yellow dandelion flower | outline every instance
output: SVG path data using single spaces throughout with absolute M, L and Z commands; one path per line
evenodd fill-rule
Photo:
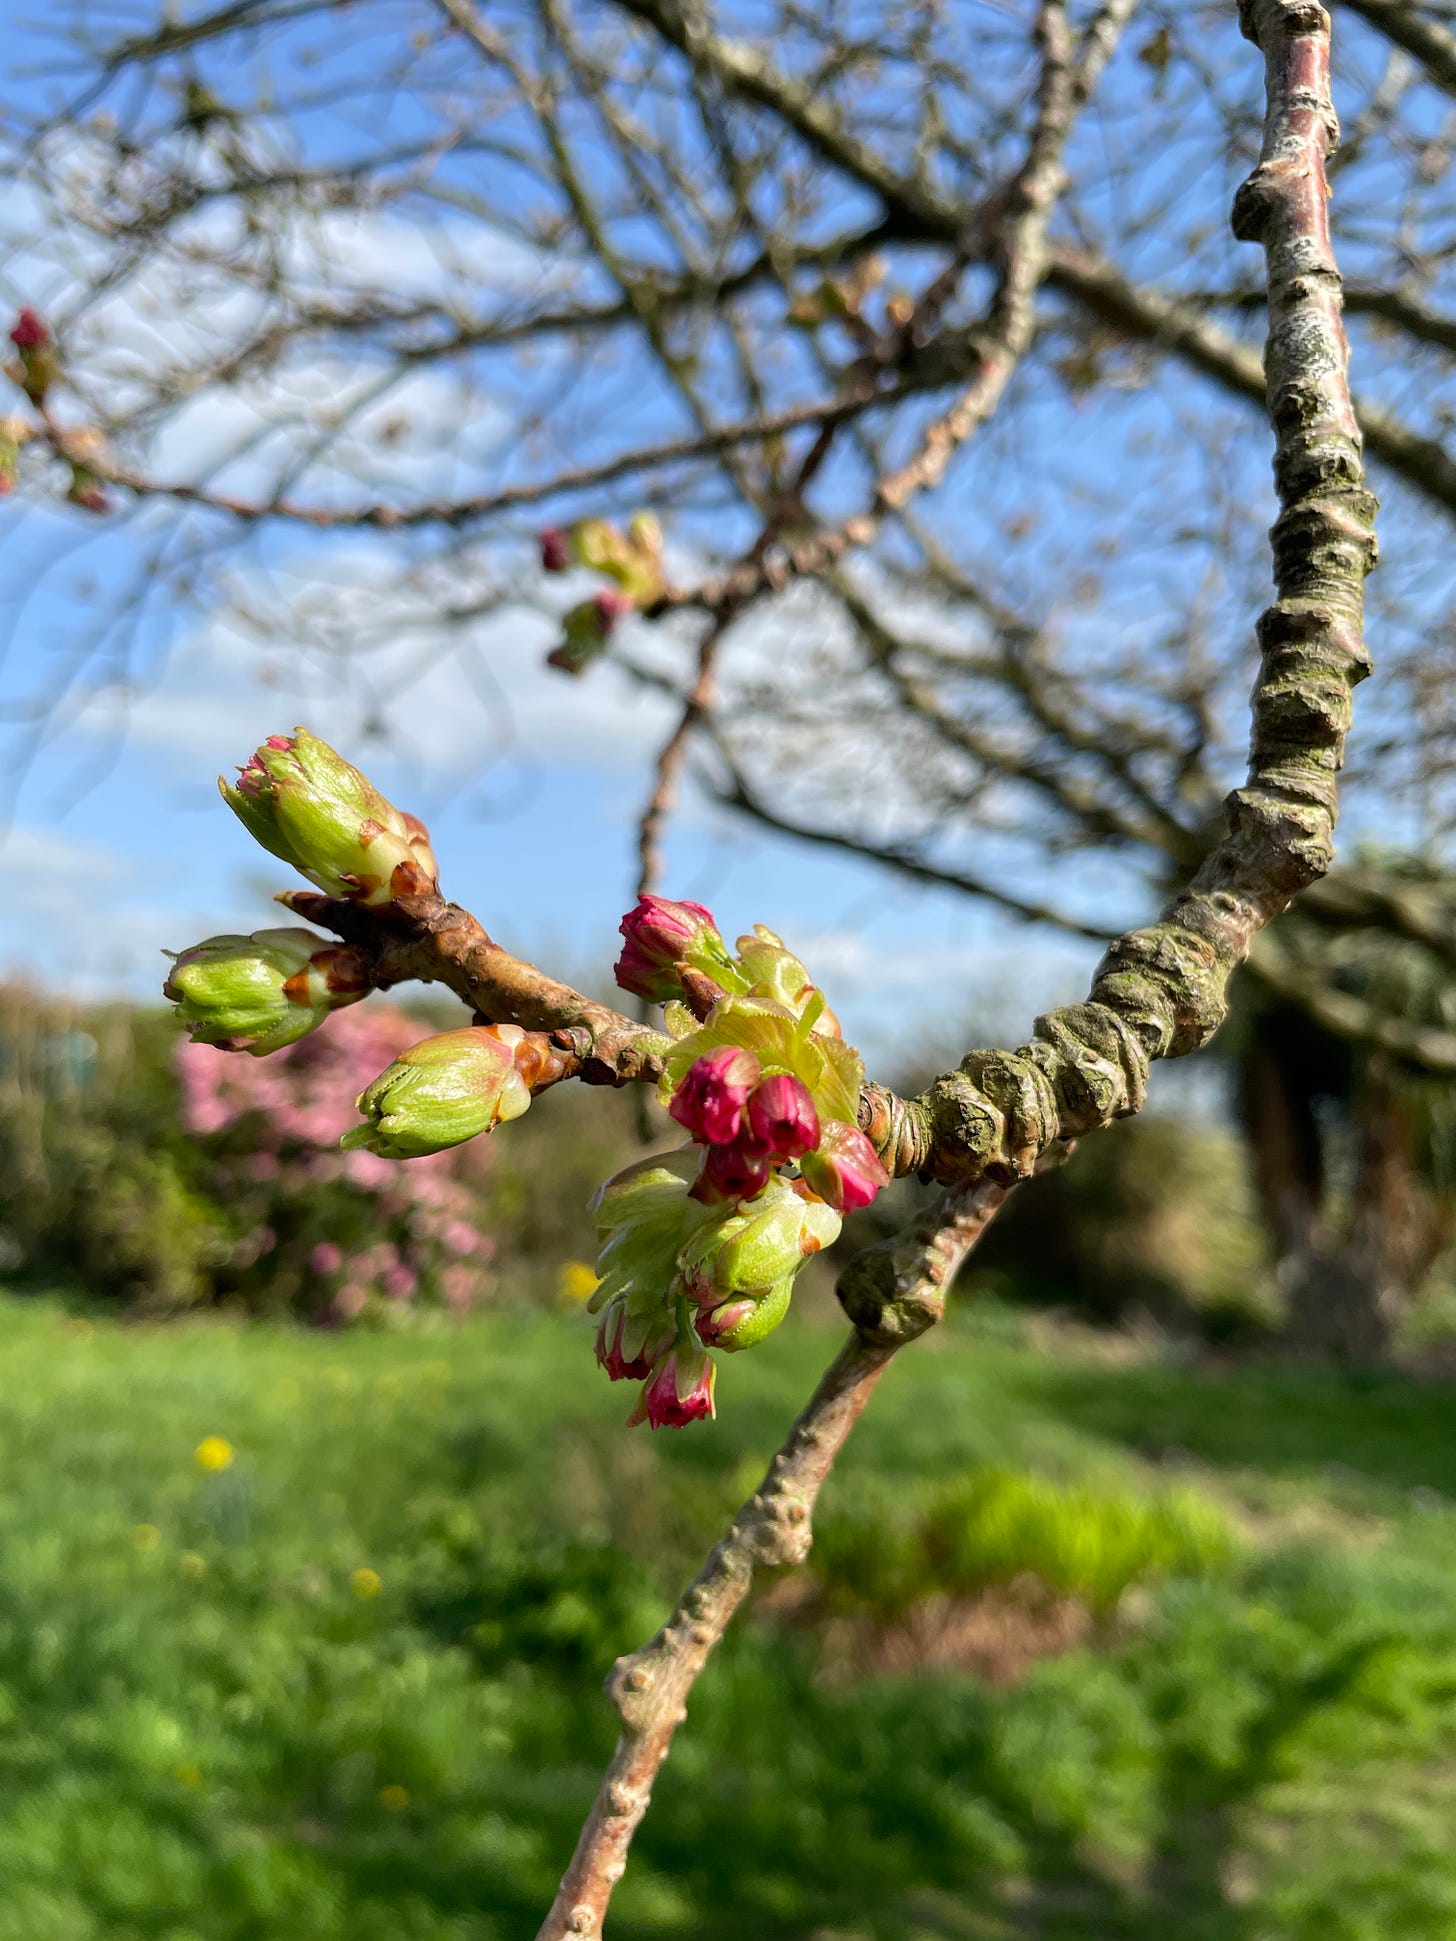
M 362 1600 L 369 1600 L 378 1595 L 382 1588 L 382 1580 L 378 1572 L 369 1567 L 359 1567 L 351 1573 L 350 1584 L 354 1595 Z
M 222 1436 L 211 1435 L 204 1438 L 197 1446 L 194 1453 L 196 1462 L 205 1472 L 214 1473 L 226 1470 L 234 1462 L 234 1449 L 232 1444 Z
M 406 1788 L 398 1784 L 387 1784 L 379 1790 L 378 1799 L 380 1805 L 386 1812 L 397 1813 L 405 1811 L 410 1803 L 410 1797 Z
M 142 1523 L 134 1527 L 131 1540 L 139 1551 L 150 1552 L 158 1548 L 161 1542 L 161 1532 L 154 1524 Z
M 202 1581 L 208 1575 L 208 1565 L 206 1559 L 198 1553 L 183 1553 L 179 1561 L 183 1574 L 194 1581 Z
M 596 1291 L 599 1284 L 598 1277 L 588 1263 L 578 1260 L 571 1260 L 562 1265 L 558 1278 L 558 1297 L 562 1306 L 570 1308 L 583 1306 Z

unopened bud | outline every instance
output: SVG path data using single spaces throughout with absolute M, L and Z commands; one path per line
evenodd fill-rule
M 645 1379 L 671 1344 L 675 1334 L 672 1319 L 664 1305 L 636 1313 L 625 1296 L 618 1295 L 602 1311 L 596 1339 L 595 1356 L 612 1380 Z
M 761 1067 L 752 1052 L 726 1045 L 697 1058 L 679 1085 L 668 1106 L 669 1115 L 699 1142 L 725 1146 L 737 1139 L 743 1129 L 745 1107 L 759 1082 Z
M 10 367 L 10 373 L 34 406 L 42 406 L 51 387 L 59 379 L 60 369 L 53 338 L 47 326 L 33 309 L 23 308 L 9 334 L 17 352 L 17 362 Z
M 561 574 L 570 569 L 571 557 L 567 535 L 558 527 L 544 529 L 539 536 L 540 561 L 543 570 L 549 574 Z
M 388 1157 L 401 1159 L 423 1156 L 458 1145 L 524 1113 L 530 1105 L 531 1091 L 517 1069 L 516 1052 L 527 1034 L 515 1026 L 467 1027 L 429 1037 L 406 1052 L 360 1093 L 356 1103 L 367 1122 L 345 1134 L 340 1143 L 345 1150 L 364 1148 Z
M 744 1139 L 727 1145 L 712 1145 L 707 1148 L 692 1188 L 692 1198 L 707 1206 L 753 1200 L 768 1184 L 774 1170 L 768 1155 Z
M 645 895 L 621 921 L 620 930 L 625 942 L 614 971 L 619 987 L 654 1002 L 666 1002 L 682 994 L 680 964 L 716 979 L 731 979 L 728 988 L 738 988 L 739 982 L 711 913 L 700 904 Z
M 648 1421 L 652 1428 L 685 1426 L 692 1421 L 709 1418 L 715 1414 L 714 1395 L 716 1371 L 710 1359 L 696 1341 L 678 1342 L 661 1359 L 647 1384 L 629 1422 Z
M 796 1159 L 819 1144 L 820 1121 L 810 1093 L 801 1080 L 789 1074 L 772 1074 L 757 1086 L 747 1104 L 747 1126 L 752 1140 L 773 1162 L 780 1163 Z
M 378 907 L 402 896 L 427 894 L 437 888 L 436 864 L 423 823 L 399 811 L 366 777 L 323 741 L 299 727 L 292 736 L 270 735 L 241 770 L 236 786 L 219 779 L 221 794 L 261 846 L 291 865 L 328 894 Z
M 790 1276 L 759 1297 L 735 1296 L 712 1308 L 701 1308 L 695 1317 L 694 1328 L 703 1346 L 728 1352 L 735 1352 L 757 1345 L 776 1329 L 789 1310 L 793 1283 Z
M 842 1214 L 867 1207 L 884 1187 L 890 1184 L 890 1176 L 868 1138 L 856 1127 L 833 1119 L 824 1125 L 818 1149 L 801 1157 L 800 1170 L 806 1183 L 822 1200 Z
M 194 1042 L 262 1057 L 298 1040 L 317 1027 L 332 1011 L 360 1000 L 372 988 L 367 961 L 360 953 L 300 929 L 279 929 L 214 937 L 176 955 L 163 989 Z

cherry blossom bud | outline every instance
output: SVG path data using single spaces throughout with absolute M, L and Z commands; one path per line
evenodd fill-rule
M 178 1007 L 178 1020 L 189 1030 L 192 1042 L 263 1056 L 303 1038 L 335 1010 L 360 1000 L 372 987 L 367 960 L 356 950 L 328 943 L 313 933 L 302 929 L 279 929 L 214 937 L 175 955 L 163 992 Z
M 819 1117 L 808 1089 L 800 1079 L 788 1074 L 774 1074 L 763 1080 L 752 1094 L 747 1107 L 747 1125 L 754 1143 L 775 1162 L 795 1160 L 818 1145 L 820 1136 Z
M 47 327 L 35 311 L 24 307 L 19 313 L 10 335 L 11 340 L 20 351 L 37 349 L 50 342 L 50 334 Z
M 704 1346 L 732 1353 L 757 1345 L 781 1323 L 789 1308 L 793 1284 L 790 1276 L 760 1297 L 734 1296 L 715 1307 L 699 1309 L 694 1321 L 695 1331 Z
M 891 1179 L 866 1135 L 856 1127 L 833 1119 L 825 1124 L 817 1151 L 803 1155 L 799 1167 L 805 1181 L 822 1200 L 842 1214 L 868 1206 Z
M 755 1055 L 738 1047 L 724 1046 L 695 1060 L 676 1090 L 668 1107 L 669 1115 L 699 1142 L 724 1146 L 737 1139 L 743 1129 L 745 1107 L 759 1082 L 761 1068 Z
M 531 1093 L 516 1065 L 516 1052 L 527 1034 L 513 1026 L 467 1027 L 429 1037 L 403 1054 L 361 1093 L 356 1102 L 367 1122 L 344 1135 L 339 1144 L 346 1150 L 367 1149 L 388 1158 L 406 1159 L 435 1153 L 492 1130 L 496 1124 L 518 1117 L 529 1107 Z
M 741 1140 L 732 1144 L 709 1146 L 691 1190 L 691 1198 L 705 1205 L 714 1205 L 731 1201 L 751 1200 L 761 1193 L 772 1176 L 772 1164 L 767 1154 Z
M 666 1002 L 681 995 L 680 964 L 710 976 L 733 975 L 732 967 L 712 914 L 700 904 L 645 895 L 621 921 L 620 930 L 626 942 L 614 969 L 618 986 L 636 995 L 655 1002 Z
M 715 1415 L 714 1394 L 716 1371 L 709 1357 L 696 1342 L 678 1341 L 661 1359 L 645 1387 L 637 1408 L 628 1422 L 634 1423 L 646 1419 L 654 1430 L 661 1427 L 678 1427 Z
M 18 354 L 18 361 L 10 367 L 10 373 L 32 403 L 38 407 L 42 406 L 51 387 L 59 378 L 60 368 L 52 336 L 46 325 L 34 310 L 23 308 L 9 334 Z
M 569 570 L 571 559 L 567 535 L 559 528 L 552 527 L 542 531 L 539 536 L 540 561 L 543 571 L 549 574 L 560 574 Z
M 596 1358 L 611 1380 L 645 1379 L 670 1346 L 674 1337 L 673 1320 L 664 1306 L 639 1314 L 634 1313 L 627 1297 L 618 1295 L 602 1311 L 596 1338 Z
M 297 869 L 326 893 L 376 907 L 399 897 L 426 894 L 437 889 L 434 858 L 423 823 L 400 812 L 366 777 L 323 741 L 299 727 L 292 736 L 270 735 L 241 770 L 236 786 L 219 779 L 220 793 L 261 846 Z

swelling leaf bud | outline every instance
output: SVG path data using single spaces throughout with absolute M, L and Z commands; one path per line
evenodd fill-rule
M 367 1122 L 344 1135 L 339 1144 L 346 1150 L 365 1148 L 386 1157 L 403 1159 L 424 1156 L 458 1145 L 524 1113 L 530 1104 L 530 1089 L 516 1068 L 515 1051 L 527 1035 L 517 1026 L 467 1027 L 429 1037 L 407 1051 L 361 1092 L 356 1102 Z
M 759 924 L 752 933 L 737 939 L 737 962 L 752 995 L 772 1000 L 788 1007 L 796 1016 L 802 1017 L 818 1000 L 811 1027 L 823 1036 L 840 1037 L 839 1021 L 825 1003 L 803 964 L 774 932 Z
M 630 1426 L 646 1419 L 654 1430 L 663 1426 L 676 1427 L 715 1416 L 714 1395 L 716 1371 L 709 1357 L 696 1342 L 677 1341 L 658 1363 L 629 1421 Z
M 789 1074 L 775 1074 L 763 1080 L 752 1094 L 747 1107 L 747 1124 L 752 1141 L 775 1163 L 795 1160 L 819 1144 L 820 1122 L 811 1094 L 801 1080 Z
M 702 1056 L 689 1068 L 668 1106 L 669 1115 L 699 1142 L 725 1146 L 737 1139 L 744 1125 L 744 1109 L 760 1080 L 760 1061 L 751 1053 L 736 1047 L 725 1046 Z
M 800 1170 L 806 1183 L 820 1198 L 839 1213 L 848 1213 L 868 1206 L 891 1179 L 866 1135 L 856 1126 L 832 1120 L 825 1124 L 818 1149 L 801 1157 Z
M 243 935 L 216 936 L 176 955 L 162 992 L 178 1007 L 178 1019 L 190 1032 L 192 1042 L 262 1056 L 295 1042 L 317 1027 L 332 1011 L 360 1000 L 372 988 L 367 961 L 357 950 L 327 943 L 311 931 L 284 928 Z
M 426 894 L 437 889 L 437 869 L 425 825 L 398 810 L 365 776 L 320 739 L 299 727 L 292 736 L 270 735 L 241 770 L 236 786 L 219 779 L 222 796 L 262 847 L 294 867 L 327 894 L 378 908 L 401 896 Z
M 649 1001 L 664 1003 L 682 996 L 681 965 L 736 988 L 740 982 L 711 913 L 700 904 L 645 894 L 622 920 L 619 928 L 625 943 L 614 970 L 618 986 Z

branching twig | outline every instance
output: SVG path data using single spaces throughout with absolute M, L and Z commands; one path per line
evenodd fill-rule
M 939 1319 L 949 1283 L 1004 1199 L 1007 1189 L 985 1182 L 938 1205 L 914 1233 L 899 1242 L 897 1293 L 868 1324 L 860 1323 L 830 1366 L 766 1473 L 662 1630 L 645 1647 L 617 1661 L 606 1687 L 622 1719 L 622 1732 L 553 1905 L 539 1931 L 536 1941 L 572 1941 L 599 1936 L 613 1888 L 623 1872 L 630 1841 L 650 1802 L 655 1777 L 685 1712 L 686 1699 L 707 1658 L 745 1598 L 758 1567 L 799 1564 L 809 1552 L 814 1504 L 841 1448 L 897 1349 Z

